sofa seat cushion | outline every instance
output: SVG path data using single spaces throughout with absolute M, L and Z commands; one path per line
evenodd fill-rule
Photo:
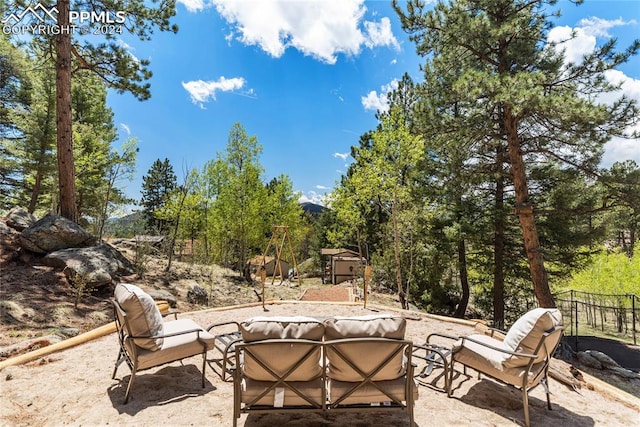
M 273 407 L 304 406 L 313 406 L 306 400 L 302 398 L 288 387 L 281 387 L 272 389 L 264 396 L 260 398 L 256 403 L 252 401 L 271 386 L 274 382 L 258 381 L 252 380 L 248 378 L 243 378 L 241 385 L 241 403 L 251 403 L 251 406 L 263 405 Z M 322 406 L 323 392 L 323 382 L 322 378 L 318 378 L 311 381 L 299 382 L 295 381 L 287 383 L 317 404 Z
M 381 391 L 371 384 L 364 385 L 340 402 L 339 405 L 365 404 L 391 402 L 389 395 L 400 401 L 406 402 L 406 381 L 412 381 L 414 380 L 403 378 L 399 378 L 392 380 L 375 382 L 384 392 Z M 328 383 L 328 389 L 329 403 L 335 403 L 343 396 L 359 383 L 330 380 Z M 415 382 L 412 386 L 413 401 L 418 400 L 418 388 Z
M 164 333 L 167 334 L 177 333 L 183 331 L 196 329 L 200 330 L 199 336 L 201 340 L 197 340 L 198 334 L 194 332 L 186 334 L 177 335 L 165 338 L 162 347 L 158 350 L 152 351 L 142 349 L 138 351 L 138 369 L 145 369 L 185 358 L 205 351 L 203 345 L 206 346 L 206 351 L 213 349 L 214 345 L 214 336 L 209 333 L 200 327 L 197 323 L 190 319 L 180 319 L 164 323 Z
M 324 325 L 316 319 L 298 316 L 300 317 L 255 317 L 241 322 L 240 328 L 243 341 L 248 344 L 256 343 L 245 348 L 244 356 L 241 362 L 241 368 L 244 376 L 257 381 L 275 381 L 274 375 L 262 366 L 260 362 L 264 363 L 279 376 L 283 375 L 292 367 L 304 358 L 300 365 L 285 379 L 289 381 L 309 381 L 322 376 L 321 350 L 319 345 L 324 335 Z M 271 339 L 294 339 L 314 341 L 319 344 L 300 342 L 264 343 L 259 342 Z M 307 357 L 308 352 L 313 352 Z
M 396 350 L 401 343 L 393 342 L 351 342 L 343 344 L 333 341 L 332 343 L 335 347 L 327 346 L 328 376 L 333 379 L 340 381 L 361 381 L 363 376 L 338 354 L 340 353 L 355 364 L 364 374 L 369 374 Z M 406 320 L 402 317 L 385 314 L 380 315 L 344 317 L 336 317 L 325 320 L 325 334 L 326 340 L 333 340 L 356 338 L 387 338 L 400 340 L 404 338 L 406 326 Z M 406 371 L 404 353 L 400 351 L 372 378 L 376 381 L 391 380 L 402 377 Z
M 454 344 L 452 349 L 453 359 L 471 367 L 483 365 L 486 361 L 493 369 L 500 370 L 504 369 L 503 363 L 509 356 L 509 354 L 485 346 L 469 340 L 464 340 L 460 339 Z M 503 341 L 483 334 L 472 334 L 467 337 L 496 348 L 504 348 Z
M 130 284 L 118 284 L 115 289 L 114 294 L 115 298 L 127 315 L 128 323 L 130 330 L 131 336 L 157 336 L 163 334 L 163 321 L 162 316 L 153 299 L 138 286 Z M 161 348 L 163 344 L 163 338 L 152 339 L 148 338 L 146 339 L 136 339 L 135 342 L 138 347 L 150 350 L 157 350 Z

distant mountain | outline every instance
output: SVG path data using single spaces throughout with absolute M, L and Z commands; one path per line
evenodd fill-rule
M 310 202 L 302 202 L 301 205 L 302 209 L 306 212 L 310 214 L 314 217 L 318 217 L 323 211 L 327 209 L 326 207 Z
M 104 236 L 117 237 L 132 237 L 137 234 L 144 234 L 145 222 L 144 214 L 138 211 L 122 217 L 116 218 L 110 218 L 105 222 L 104 231 Z

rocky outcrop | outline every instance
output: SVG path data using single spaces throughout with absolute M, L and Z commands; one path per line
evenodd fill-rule
M 640 374 L 624 368 L 619 365 L 616 361 L 606 354 L 602 352 L 593 350 L 588 350 L 584 351 L 581 351 L 576 354 L 578 361 L 585 366 L 601 370 L 607 370 L 614 373 L 619 376 L 628 379 L 640 380 Z
M 88 247 L 96 244 L 96 239 L 84 229 L 75 223 L 63 217 L 56 215 L 47 215 L 29 227 L 22 231 L 19 239 L 21 247 L 32 252 L 43 254 L 63 249 Z
M 22 231 L 27 228 L 33 225 L 37 221 L 35 216 L 22 207 L 14 207 L 9 211 L 5 217 L 6 225 L 18 231 Z
M 44 257 L 42 262 L 46 265 L 62 269 L 67 277 L 74 278 L 79 275 L 90 287 L 97 287 L 109 284 L 115 281 L 121 276 L 132 274 L 134 273 L 134 268 L 130 261 L 123 256 L 120 252 L 110 245 L 104 243 L 97 246 L 86 247 L 82 248 L 70 248 L 58 250 L 50 253 Z

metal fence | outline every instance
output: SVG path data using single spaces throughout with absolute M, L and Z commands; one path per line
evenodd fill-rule
M 571 290 L 555 294 L 556 304 L 563 314 L 564 320 L 570 319 L 570 326 L 566 325 L 565 334 L 572 336 L 606 336 L 631 341 L 636 345 L 638 332 L 640 328 L 640 298 L 632 294 L 617 295 L 613 294 L 598 294 Z

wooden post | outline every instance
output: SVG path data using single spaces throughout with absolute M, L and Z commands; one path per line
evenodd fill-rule
M 262 302 L 263 310 L 265 310 L 265 290 L 266 272 L 266 268 L 264 264 L 264 257 L 263 260 L 263 264 L 260 268 L 260 276 L 262 288 Z
M 371 276 L 372 270 L 370 265 L 365 266 L 364 275 L 364 288 L 363 290 L 364 294 L 363 299 L 364 297 L 364 308 L 368 307 L 367 306 L 368 288 L 368 284 Z

